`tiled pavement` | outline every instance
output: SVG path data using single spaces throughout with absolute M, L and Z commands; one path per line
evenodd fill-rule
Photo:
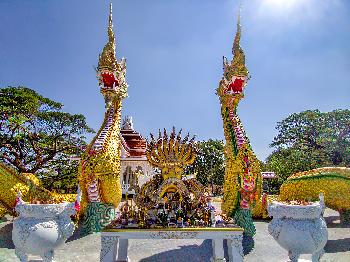
M 129 256 L 132 261 L 140 261 L 144 262 L 157 261 L 168 262 L 172 261 L 181 262 L 205 262 L 210 261 L 211 253 L 211 240 L 130 240 L 129 245 Z M 257 233 L 254 242 L 247 240 L 243 243 L 247 250 L 248 248 L 254 246 L 246 255 L 244 260 L 248 262 L 275 262 L 287 261 L 287 252 L 279 246 L 267 232 L 268 221 L 256 221 Z M 329 239 L 325 249 L 326 252 L 320 262 L 350 262 L 350 228 L 341 227 L 339 224 L 338 213 L 327 208 L 325 215 L 328 225 Z M 55 252 L 55 262 L 92 262 L 99 261 L 100 239 L 100 234 L 95 234 L 79 238 L 79 232 L 76 232 L 74 236 L 66 244 Z M 19 262 L 14 253 L 14 246 L 11 239 L 12 222 L 10 221 L 0 223 L 0 262 Z M 311 259 L 311 255 L 302 255 L 303 259 Z M 31 261 L 42 261 L 38 258 L 30 257 Z

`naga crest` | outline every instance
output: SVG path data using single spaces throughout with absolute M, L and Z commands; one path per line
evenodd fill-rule
M 163 135 L 159 129 L 159 135 L 156 140 L 151 133 L 151 140 L 148 144 L 146 153 L 148 161 L 154 166 L 160 168 L 164 179 L 174 178 L 181 179 L 182 177 L 184 167 L 193 163 L 195 159 L 197 152 L 197 146 L 195 143 L 195 137 L 189 140 L 189 134 L 187 134 L 183 140 L 181 137 L 181 131 L 177 134 L 175 133 L 175 129 L 174 127 L 169 137 L 165 129 Z
M 115 36 L 113 31 L 112 12 L 112 2 L 110 5 L 109 23 L 108 28 L 108 42 L 104 47 L 102 52 L 99 56 L 99 60 L 97 70 L 97 77 L 99 82 L 100 90 L 105 99 L 107 109 L 113 101 L 117 98 L 122 99 L 127 96 L 127 92 L 128 86 L 125 79 L 126 71 L 126 61 L 123 57 L 119 63 L 116 57 L 116 49 Z
M 223 59 L 223 67 L 224 73 L 217 90 L 217 95 L 228 104 L 236 107 L 240 99 L 244 97 L 244 89 L 249 79 L 249 73 L 247 68 L 245 64 L 245 55 L 243 50 L 240 45 L 241 31 L 240 18 L 237 24 L 237 29 L 232 50 L 233 58 L 230 64 L 225 56 Z

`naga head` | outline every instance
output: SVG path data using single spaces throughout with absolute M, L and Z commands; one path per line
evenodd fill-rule
M 181 131 L 177 134 L 175 133 L 175 129 L 174 127 L 169 137 L 165 129 L 163 135 L 159 129 L 159 135 L 156 140 L 151 133 L 151 140 L 148 144 L 146 153 L 148 161 L 154 166 L 160 168 L 162 173 L 163 179 L 175 178 L 180 179 L 182 178 L 183 172 L 184 167 L 193 163 L 197 154 L 197 146 L 195 143 L 195 137 L 189 140 L 189 134 L 187 134 L 183 140 L 181 137 Z
M 223 59 L 223 67 L 224 73 L 217 90 L 217 95 L 220 97 L 221 101 L 230 106 L 236 107 L 239 103 L 240 99 L 244 97 L 244 89 L 249 79 L 249 73 L 246 67 L 245 62 L 245 55 L 243 50 L 240 45 L 241 31 L 240 19 L 238 19 L 237 27 L 237 31 L 235 37 L 232 50 L 233 58 L 230 64 L 225 56 Z
M 126 69 L 126 62 L 123 57 L 119 63 L 116 57 L 116 49 L 115 38 L 113 30 L 112 13 L 112 2 L 110 5 L 109 23 L 108 28 L 108 42 L 104 47 L 102 52 L 99 56 L 99 60 L 97 70 L 97 76 L 101 92 L 105 99 L 107 109 L 116 99 L 122 99 L 127 96 L 127 92 L 128 86 L 125 79 Z

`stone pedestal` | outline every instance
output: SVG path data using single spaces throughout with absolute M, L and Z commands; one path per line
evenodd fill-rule
M 121 262 L 129 261 L 128 254 L 128 239 L 208 239 L 212 239 L 213 255 L 210 261 L 217 262 L 222 262 L 226 261 L 224 257 L 223 240 L 227 238 L 228 244 L 228 249 L 230 261 L 239 262 L 243 262 L 243 255 L 242 240 L 243 230 L 240 228 L 178 228 L 174 229 L 108 229 L 101 232 L 101 243 L 100 262 L 112 262 L 116 261 Z
M 14 220 L 13 225 L 12 237 L 15 247 L 15 253 L 21 262 L 28 262 L 28 254 L 41 256 L 44 262 L 51 262 L 54 256 L 54 249 L 61 245 L 73 234 L 74 228 L 74 224 L 69 217 L 75 213 L 74 203 L 63 203 L 61 204 L 18 204 L 16 207 L 16 212 L 20 215 Z

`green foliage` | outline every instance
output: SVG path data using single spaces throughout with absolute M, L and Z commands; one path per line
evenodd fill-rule
M 77 179 L 77 173 L 79 162 L 70 160 L 68 155 L 61 155 L 60 157 L 51 162 L 50 167 L 46 169 L 42 169 L 37 172 L 37 176 L 41 179 L 42 186 L 50 191 L 54 191 L 60 193 L 76 193 L 78 184 Z
M 80 114 L 70 114 L 62 111 L 62 104 L 41 96 L 35 91 L 25 87 L 8 87 L 0 89 L 0 161 L 10 165 L 18 171 L 22 173 L 36 173 L 44 180 L 56 172 L 58 167 L 68 174 L 76 168 L 76 164 L 71 164 L 69 160 L 69 156 L 79 154 L 85 145 L 84 134 L 94 132 L 86 123 L 85 117 Z
M 225 168 L 224 163 L 224 145 L 222 141 L 209 139 L 208 141 L 199 142 L 199 150 L 195 162 L 185 170 L 188 175 L 192 173 L 197 174 L 197 180 L 205 186 L 210 185 L 223 185 Z
M 270 186 L 277 188 L 291 175 L 295 173 L 325 166 L 350 166 L 350 110 L 335 110 L 331 112 L 322 113 L 318 110 L 310 110 L 299 113 L 295 113 L 278 123 L 276 128 L 278 132 L 271 145 L 275 150 L 267 159 L 263 170 L 273 171 L 279 175 L 279 180 L 269 180 Z
M 271 146 L 279 148 L 292 148 L 298 150 L 308 151 L 308 153 L 313 155 L 314 162 L 320 162 L 335 166 L 346 165 L 350 165 L 350 110 L 335 110 L 331 112 L 322 113 L 318 110 L 309 110 L 297 114 L 293 114 L 281 122 L 278 123 L 277 128 L 279 132 L 275 138 Z

